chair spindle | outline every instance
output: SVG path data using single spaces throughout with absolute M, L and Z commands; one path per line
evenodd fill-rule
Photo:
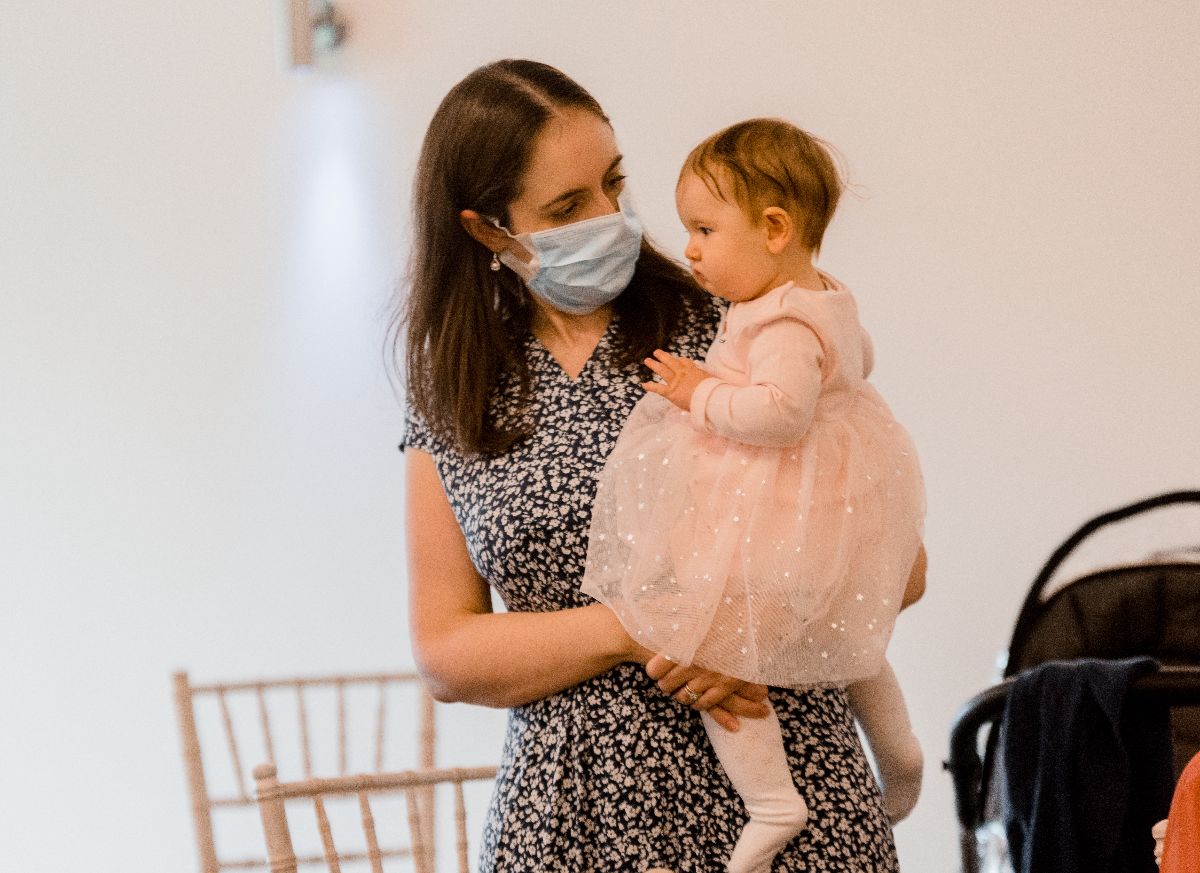
M 359 791 L 358 795 L 363 826 L 367 847 L 367 855 L 371 865 L 372 873 L 383 873 L 382 858 L 376 832 L 374 819 L 370 805 L 367 791 Z
M 264 686 L 260 683 L 255 686 L 256 696 L 267 759 L 269 763 L 276 763 L 275 753 L 269 717 L 265 699 Z
M 305 778 L 312 778 L 311 745 L 309 735 L 308 717 L 302 682 L 297 681 L 295 685 L 297 696 L 299 728 L 300 728 L 304 767 Z
M 235 734 L 233 728 L 231 715 L 229 710 L 225 691 L 223 689 L 218 692 L 218 700 L 225 732 L 238 789 L 240 799 L 247 801 L 252 800 L 246 788 L 243 770 Z
M 319 795 L 313 798 L 313 802 L 316 815 L 318 828 L 322 842 L 325 860 L 330 873 L 341 873 L 338 854 L 335 846 L 329 821 L 326 812 L 323 797 Z

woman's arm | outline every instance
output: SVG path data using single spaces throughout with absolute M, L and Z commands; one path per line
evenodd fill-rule
M 925 546 L 922 544 L 911 569 L 903 596 L 901 610 L 905 609 L 920 600 L 926 589 L 927 557 Z
M 410 623 L 415 657 L 431 693 L 438 700 L 508 707 L 546 697 L 636 657 L 635 649 L 613 614 L 601 605 L 550 613 L 493 613 L 488 586 L 473 567 L 460 529 L 447 500 L 430 454 L 409 448 L 406 457 Z
M 408 562 L 411 636 L 418 667 L 434 699 L 499 707 L 517 706 L 552 695 L 625 662 L 645 663 L 653 654 L 632 641 L 610 609 L 600 604 L 546 613 L 515 612 L 493 613 L 488 586 L 471 563 L 460 528 L 447 500 L 430 454 L 410 448 L 406 453 Z M 711 694 L 703 706 L 725 726 L 736 726 L 736 715 L 759 716 L 762 709 L 752 700 L 757 688 L 738 683 L 729 685 L 725 695 Z

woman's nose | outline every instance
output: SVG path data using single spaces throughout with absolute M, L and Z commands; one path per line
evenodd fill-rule
M 602 204 L 610 208 L 597 213 L 598 216 L 603 215 L 610 215 L 620 211 L 620 207 L 618 201 L 618 195 L 608 191 L 604 191 L 600 196 L 596 198 L 597 203 Z

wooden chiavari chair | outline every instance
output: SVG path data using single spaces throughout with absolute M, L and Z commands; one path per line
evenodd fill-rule
M 389 724 L 388 712 L 403 702 L 402 693 L 410 695 L 417 735 L 416 752 L 410 765 L 425 769 L 435 766 L 435 722 L 433 701 L 415 673 L 387 673 L 293 678 L 192 685 L 186 672 L 176 672 L 172 678 L 201 873 L 268 868 L 267 857 L 219 858 L 214 811 L 220 811 L 222 819 L 244 813 L 243 830 L 257 830 L 252 809 L 257 801 L 247 788 L 249 772 L 241 763 L 248 755 L 280 767 L 277 755 L 300 759 L 297 776 L 313 780 L 322 760 L 332 757 L 328 748 L 314 748 L 314 740 L 336 731 L 336 776 L 349 773 L 351 753 L 371 752 L 371 762 L 354 766 L 354 772 L 372 767 L 375 772 L 396 768 L 397 729 L 403 727 L 394 712 Z M 433 869 L 435 841 L 431 788 L 416 797 L 430 812 L 414 807 L 423 831 L 419 844 L 430 856 L 418 860 Z M 352 722 L 351 714 L 364 708 L 347 706 L 350 695 L 358 702 L 373 689 L 375 697 L 370 718 Z M 216 781 L 233 787 L 213 797 L 208 786 Z M 291 710 L 287 731 L 280 731 L 280 709 Z M 300 864 L 320 863 L 321 855 L 298 858 Z M 415 845 L 389 850 L 398 855 L 413 853 Z M 219 774 L 211 766 L 220 757 L 227 759 Z M 206 717 L 203 732 L 197 729 L 200 709 Z M 336 710 L 336 725 L 331 725 L 325 711 Z M 247 720 L 257 722 L 255 729 L 245 730 Z M 202 750 L 201 735 L 209 744 Z M 295 698 L 285 706 L 285 697 Z
M 429 832 L 423 817 L 429 809 L 427 796 L 441 786 L 454 792 L 456 869 L 460 873 L 469 873 L 469 844 L 463 784 L 473 782 L 491 782 L 496 777 L 496 767 L 430 769 L 310 779 L 287 783 L 278 782 L 275 765 L 264 764 L 255 768 L 256 792 L 272 873 L 296 873 L 299 863 L 294 850 L 286 802 L 302 798 L 311 799 L 321 843 L 323 859 L 329 873 L 341 873 L 341 861 L 366 860 L 372 873 L 384 873 L 384 861 L 390 853 L 381 848 L 372 798 L 401 792 L 405 801 L 413 867 L 417 873 L 435 873 L 434 853 L 428 844 Z M 364 848 L 345 851 L 337 848 L 326 800 L 356 797 Z

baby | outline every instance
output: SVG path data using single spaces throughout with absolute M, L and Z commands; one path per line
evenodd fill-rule
M 923 585 L 924 485 L 912 440 L 868 381 L 874 354 L 850 290 L 813 264 L 843 184 L 825 144 L 785 121 L 755 118 L 705 139 L 686 159 L 676 190 L 677 209 L 689 236 L 685 255 L 700 286 L 731 303 L 703 365 L 659 351 L 645 362 L 661 381 L 648 382 L 599 479 L 582 590 L 612 608 L 636 640 L 680 664 L 693 664 L 743 680 L 781 687 L 848 686 L 850 702 L 870 742 L 883 782 L 885 808 L 894 823 L 910 812 L 919 794 L 922 760 L 901 692 L 884 652 L 907 585 Z M 743 719 L 739 732 L 724 731 L 706 712 L 701 715 L 717 756 L 750 814 L 726 868 L 732 873 L 767 873 L 776 854 L 806 826 L 808 807 L 796 787 L 774 711 L 763 719 Z M 693 705 L 704 691 L 685 685 L 681 691 Z

